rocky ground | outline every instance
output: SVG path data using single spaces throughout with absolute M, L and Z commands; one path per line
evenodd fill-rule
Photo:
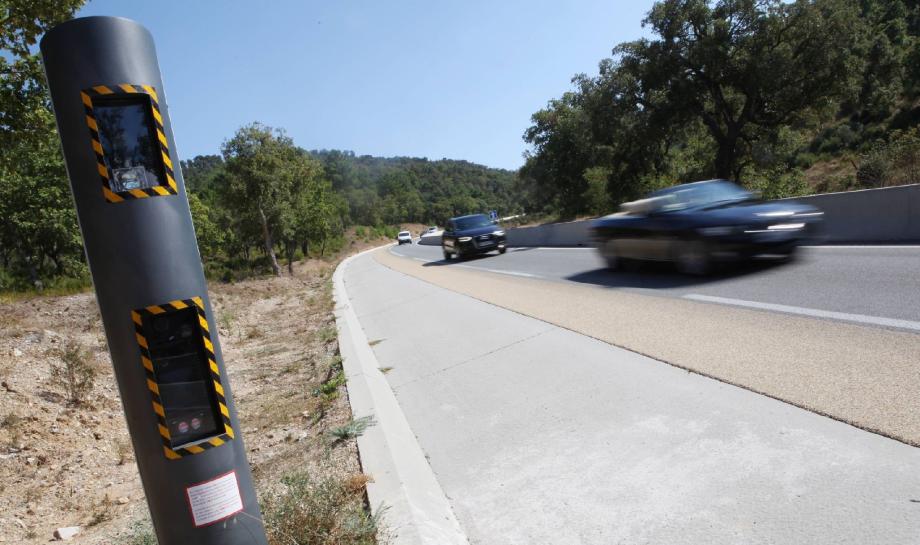
M 139 479 L 94 295 L 89 292 L 70 296 L 29 298 L 0 304 L 0 543 L 44 543 L 54 539 L 57 528 L 79 526 L 79 532 L 70 542 L 90 544 L 152 543 L 147 508 Z M 268 508 L 286 492 L 281 477 L 299 472 L 340 480 L 359 502 L 367 478 L 360 471 L 354 439 L 336 440 L 330 432 L 350 422 L 351 415 L 340 367 L 332 305 L 330 277 L 338 260 L 308 260 L 297 265 L 293 276 L 257 278 L 233 284 L 209 283 L 224 354 L 259 495 Z M 54 368 L 63 369 L 62 357 L 65 347 L 79 347 L 77 383 L 81 377 L 94 376 L 91 387 L 74 396 Z M 351 252 L 383 242 L 361 240 L 348 247 Z

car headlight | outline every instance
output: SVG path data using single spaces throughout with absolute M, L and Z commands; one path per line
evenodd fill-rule
M 705 236 L 722 236 L 731 234 L 733 231 L 733 227 L 727 226 L 718 226 L 714 227 L 707 227 L 698 229 L 699 233 Z
M 778 224 L 770 225 L 766 228 L 769 230 L 797 230 L 801 229 L 805 227 L 805 223 L 786 223 L 784 224 Z
M 460 242 L 468 242 L 472 240 L 472 237 L 466 236 L 464 237 L 459 237 L 458 240 Z
M 495 236 L 503 236 L 505 235 L 505 231 L 503 230 L 497 230 L 493 232 L 494 237 Z

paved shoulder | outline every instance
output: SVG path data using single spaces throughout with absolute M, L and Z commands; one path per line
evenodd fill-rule
M 675 298 L 659 297 L 580 284 L 555 282 L 490 274 L 459 267 L 417 263 L 382 251 L 373 255 L 385 265 L 447 288 L 540 319 L 681 367 L 790 402 L 796 405 L 920 446 L 920 368 L 917 364 L 920 351 L 920 334 L 891 330 L 826 320 Z
M 383 266 L 366 256 L 344 275 L 357 317 L 383 366 L 392 368 L 386 377 L 471 542 L 480 544 L 739 543 L 917 543 L 920 526 L 920 457 L 918 449 L 746 390 L 700 376 L 537 319 L 456 293 Z

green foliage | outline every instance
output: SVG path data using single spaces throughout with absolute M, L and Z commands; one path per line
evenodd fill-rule
M 220 227 L 212 209 L 201 200 L 196 193 L 188 192 L 188 200 L 200 251 L 203 261 L 207 262 L 216 258 L 224 246 L 225 238 L 225 231 Z
M 436 224 L 443 224 L 449 217 L 495 209 L 503 214 L 519 212 L 522 208 L 514 188 L 514 173 L 506 170 L 489 168 L 464 161 L 446 160 L 430 161 L 426 159 L 402 157 L 386 158 L 359 156 L 350 151 L 322 150 L 310 152 L 324 164 L 326 179 L 330 180 L 334 190 L 340 191 L 347 201 L 346 224 L 378 226 L 412 222 Z
M 85 272 L 82 262 L 82 248 L 56 131 L 39 58 L 31 53 L 38 37 L 49 28 L 69 18 L 83 4 L 83 0 L 6 0 L 0 9 L 4 21 L 0 29 L 0 218 L 0 277 L 3 281 L 2 289 L 24 289 L 30 286 L 40 287 L 64 276 L 82 276 Z
M 152 525 L 149 519 L 134 521 L 129 530 L 130 534 L 126 543 L 126 545 L 157 545 L 157 540 L 153 531 Z
M 898 183 L 911 177 L 905 173 L 883 181 L 879 168 L 891 173 L 887 152 L 867 151 L 875 140 L 887 144 L 892 128 L 916 126 L 920 121 L 915 99 L 920 92 L 920 70 L 912 64 L 920 59 L 920 7 L 915 2 L 895 0 L 797 0 L 793 1 L 665 0 L 655 3 L 644 22 L 652 37 L 617 45 L 613 58 L 602 60 L 597 76 L 575 75 L 572 90 L 534 114 L 524 137 L 532 146 L 517 183 L 529 211 L 567 216 L 602 213 L 604 208 L 661 186 L 719 176 L 737 180 L 770 196 L 789 196 L 808 191 L 802 171 L 825 156 L 864 151 L 861 185 Z M 607 204 L 599 192 L 606 175 Z M 900 151 L 902 164 L 911 163 L 910 155 Z M 910 168 L 893 168 L 902 173 Z
M 60 391 L 71 404 L 82 405 L 88 401 L 88 397 L 94 387 L 96 375 L 96 371 L 89 361 L 89 356 L 85 349 L 76 341 L 68 340 L 52 352 L 55 359 L 50 360 L 50 375 L 49 384 Z
M 378 528 L 382 525 L 378 515 L 372 516 L 366 510 L 364 504 L 364 490 L 366 478 L 345 479 L 328 476 L 316 478 L 305 471 L 282 477 L 285 490 L 279 494 L 268 498 L 264 502 L 265 520 L 269 541 L 272 545 L 377 545 Z
M 374 425 L 375 421 L 373 416 L 365 416 L 351 421 L 346 425 L 334 428 L 328 431 L 328 435 L 333 438 L 336 442 L 343 441 L 359 437 L 365 432 L 368 427 Z
M 897 185 L 920 183 L 920 131 L 915 130 L 907 132 L 895 131 L 888 142 L 877 142 L 865 153 L 860 158 L 855 180 L 860 188 L 873 188 Z
M 323 396 L 328 397 L 337 396 L 339 387 L 346 383 L 344 372 L 340 370 L 330 379 L 322 384 L 312 392 L 315 397 Z

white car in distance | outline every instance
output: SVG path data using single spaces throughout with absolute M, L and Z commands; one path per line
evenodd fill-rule
M 412 244 L 412 237 L 410 231 L 400 231 L 397 235 L 397 242 L 400 246 L 405 243 Z

